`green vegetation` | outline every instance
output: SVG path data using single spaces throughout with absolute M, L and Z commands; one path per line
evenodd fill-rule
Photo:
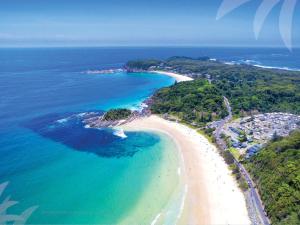
M 236 179 L 240 188 L 245 191 L 246 190 L 248 189 L 248 184 L 247 184 L 238 167 L 235 163 L 233 155 L 229 152 L 231 151 L 226 150 L 221 152 L 220 153 L 224 159 L 225 161 L 229 166 L 229 167 Z
M 104 114 L 103 119 L 106 121 L 113 121 L 126 119 L 133 113 L 130 110 L 126 109 L 114 109 L 110 110 Z
M 239 141 L 242 142 L 246 142 L 247 140 L 247 136 L 245 132 L 241 131 L 241 133 L 238 138 Z
M 205 129 L 198 129 L 197 132 L 205 137 L 210 143 L 214 144 L 216 143 L 216 139 L 212 132 L 213 132 L 214 128 L 213 130 L 209 128 L 210 129 L 207 129 L 203 128 Z
M 128 69 L 135 70 L 148 70 L 150 67 L 159 65 L 161 62 L 161 61 L 153 59 L 151 60 L 145 60 L 133 61 L 129 61 L 126 66 Z
M 221 133 L 220 137 L 225 141 L 227 148 L 231 148 L 232 146 L 232 141 L 230 136 L 227 136 L 223 133 Z
M 215 130 L 215 128 L 208 128 L 208 127 L 204 129 L 204 133 L 206 136 L 213 137 L 213 133 Z
M 240 116 L 256 111 L 263 112 L 273 112 L 277 111 L 284 112 L 300 113 L 300 73 L 266 70 L 248 66 L 235 66 L 232 68 L 229 67 L 222 75 L 215 75 L 213 82 L 218 88 L 229 100 L 233 109 L 233 113 Z
M 238 150 L 235 148 L 231 147 L 230 149 L 229 147 L 229 150 L 236 160 L 239 161 L 241 155 L 239 151 L 240 150 Z
M 164 61 L 157 61 L 153 60 L 147 61 L 132 61 L 126 66 L 146 70 L 150 68 L 160 70 L 171 70 L 183 74 L 188 74 L 196 79 L 201 78 L 209 79 L 221 95 L 226 96 L 229 100 L 233 109 L 234 117 L 258 112 L 272 112 L 279 111 L 283 112 L 300 113 L 300 73 L 289 71 L 265 69 L 247 65 L 229 65 L 216 61 L 211 61 L 206 57 L 195 59 L 184 57 L 173 57 Z
M 185 123 L 198 127 L 203 127 L 206 123 L 226 117 L 227 113 L 222 96 L 226 96 L 230 101 L 234 118 L 257 113 L 274 112 L 286 112 L 300 114 L 300 72 L 265 69 L 247 65 L 229 65 L 216 61 L 212 61 L 205 57 L 194 59 L 186 57 L 173 57 L 163 61 L 132 61 L 126 65 L 134 70 L 163 70 L 186 74 L 197 80 L 179 83 L 170 87 L 159 90 L 153 97 L 152 113 L 167 114 Z M 274 135 L 273 140 L 255 156 L 245 162 L 245 166 L 250 172 L 255 180 L 268 214 L 273 224 L 295 225 L 300 223 L 300 132 L 295 132 L 285 139 Z M 248 186 L 235 163 L 233 158 L 240 159 L 239 152 L 232 148 L 230 150 L 220 152 L 235 176 L 241 188 L 246 190 Z M 212 135 L 213 129 L 202 129 L 200 132 L 208 136 Z M 246 141 L 246 136 L 243 132 L 239 138 L 241 142 Z M 225 142 L 230 146 L 230 140 L 224 135 Z
M 168 114 L 177 117 L 180 121 L 191 124 L 195 126 L 202 126 L 209 122 L 225 117 L 227 115 L 227 111 L 222 96 L 218 91 L 214 85 L 211 84 L 207 81 L 202 79 L 200 80 L 185 82 L 178 83 L 170 87 L 164 88 L 155 93 L 153 97 L 153 103 L 151 106 L 151 112 L 159 114 Z
M 252 157 L 251 160 L 246 162 L 246 166 L 252 175 L 258 186 L 258 189 L 263 200 L 266 206 L 266 210 L 274 225 L 275 224 L 280 224 L 293 225 L 300 224 L 300 132 L 299 131 L 292 133 L 289 137 L 283 138 L 279 138 L 271 142 L 255 156 Z

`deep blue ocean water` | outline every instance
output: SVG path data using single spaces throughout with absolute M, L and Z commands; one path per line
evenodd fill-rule
M 174 83 L 174 79 L 161 75 L 140 73 L 132 74 L 121 73 L 102 75 L 87 74 L 86 71 L 122 67 L 126 61 L 133 59 L 158 58 L 163 59 L 172 56 L 188 56 L 192 57 L 207 56 L 228 62 L 245 63 L 262 66 L 296 69 L 300 69 L 300 49 L 294 49 L 293 53 L 285 49 L 206 48 L 73 48 L 31 49 L 0 49 L 0 182 L 11 181 L 5 193 L 21 203 L 11 209 L 10 213 L 18 213 L 30 206 L 35 205 L 40 206 L 30 219 L 30 223 L 116 223 L 134 207 L 151 181 L 151 177 L 160 171 L 165 158 L 164 151 L 166 144 L 170 145 L 170 140 L 154 133 L 138 132 L 128 132 L 126 140 L 116 136 L 108 129 L 100 130 L 84 128 L 81 119 L 82 113 L 89 112 L 102 113 L 111 108 L 121 107 L 136 108 L 157 89 Z M 160 190 L 167 192 L 172 190 L 168 187 Z M 174 166 L 165 163 L 168 168 Z
M 163 75 L 140 73 L 131 74 L 123 73 L 94 75 L 86 73 L 87 70 L 99 69 L 110 66 L 117 67 L 121 65 L 112 59 L 109 65 L 105 63 L 109 56 L 93 49 L 15 49 L 13 50 L 0 50 L 0 155 L 0 184 L 6 181 L 10 182 L 4 195 L 11 195 L 14 200 L 20 201 L 19 205 L 10 208 L 9 213 L 19 214 L 29 206 L 38 205 L 39 209 L 30 218 L 29 223 L 71 224 L 76 223 L 115 223 L 130 213 L 131 209 L 135 206 L 160 167 L 160 163 L 164 161 L 164 146 L 169 140 L 156 134 L 140 132 L 126 132 L 127 138 L 123 139 L 114 135 L 113 129 L 86 129 L 82 121 L 82 114 L 88 112 L 95 112 L 100 114 L 109 109 L 119 107 L 138 108 L 143 101 L 158 89 L 173 84 L 173 79 Z M 148 167 L 140 165 L 147 163 Z M 126 187 L 125 181 L 129 182 Z
M 76 72 L 89 69 L 114 68 L 119 68 L 129 60 L 138 59 L 156 58 L 161 59 L 165 59 L 172 56 L 185 56 L 194 57 L 207 56 L 228 62 L 241 62 L 264 66 L 294 69 L 300 69 L 300 48 L 294 48 L 291 53 L 287 48 L 237 48 L 223 47 L 215 48 L 211 47 L 207 48 L 193 47 L 170 48 L 152 47 L 138 47 L 132 48 L 124 47 L 106 48 L 65 48 L 16 49 L 8 49 L 2 48 L 0 51 L 0 72 L 22 72 L 55 71 Z

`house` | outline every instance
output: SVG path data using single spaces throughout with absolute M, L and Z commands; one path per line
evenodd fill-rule
M 232 145 L 232 147 L 237 148 L 241 145 L 240 144 L 239 142 L 233 142 Z
M 247 146 L 247 144 L 245 143 L 241 143 L 240 146 L 242 148 L 246 148 Z
M 259 144 L 255 144 L 257 145 L 254 145 L 249 148 L 248 148 L 246 152 L 248 153 L 246 154 L 250 156 L 250 157 L 257 153 L 260 149 L 261 151 L 262 146 Z
M 233 127 L 229 127 L 230 130 L 235 133 L 239 135 L 242 133 L 237 129 Z

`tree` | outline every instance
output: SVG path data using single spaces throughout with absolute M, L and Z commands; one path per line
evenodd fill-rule
M 277 225 L 282 224 L 300 224 L 299 211 L 300 213 L 300 206 L 299 202 L 300 196 L 300 132 L 297 131 L 290 134 L 290 136 L 272 141 L 256 155 L 246 162 L 246 166 L 256 182 L 263 201 L 265 204 L 267 213 L 271 219 L 273 224 Z

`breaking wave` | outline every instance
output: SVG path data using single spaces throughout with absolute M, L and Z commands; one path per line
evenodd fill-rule
M 286 70 L 289 71 L 300 71 L 300 69 L 299 68 L 281 67 L 277 66 L 273 66 L 263 65 L 264 64 L 260 62 L 255 60 L 247 59 L 246 60 L 228 61 L 224 61 L 223 63 L 227 65 L 250 65 L 261 68 L 270 69 Z

